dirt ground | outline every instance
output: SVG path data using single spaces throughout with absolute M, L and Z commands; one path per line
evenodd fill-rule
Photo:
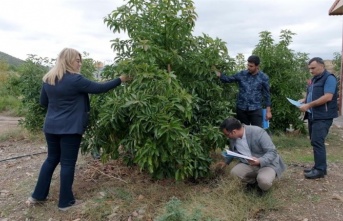
M 303 179 L 302 170 L 309 165 L 295 164 L 288 165 L 288 169 L 280 182 L 277 183 L 277 187 L 283 196 L 280 200 L 282 204 L 279 210 L 263 212 L 257 217 L 248 221 L 307 221 L 325 221 L 323 220 L 338 221 L 343 220 L 343 175 L 342 171 L 343 165 L 342 161 L 334 163 L 329 163 L 328 175 L 324 179 L 312 180 Z M 23 220 L 32 220 L 24 217 L 29 217 L 28 210 L 25 205 L 25 201 L 34 187 L 35 182 L 41 164 L 45 158 L 45 145 L 42 140 L 30 141 L 24 138 L 17 140 L 9 138 L 4 141 L 0 141 L 0 221 Z M 0 116 L 0 136 L 17 127 L 19 118 Z M 75 189 L 80 189 L 86 185 L 86 181 L 78 178 L 78 182 L 74 183 Z M 335 125 L 333 131 L 343 138 L 343 127 Z M 76 170 L 76 176 L 82 176 L 83 171 L 82 162 Z M 12 211 L 7 210 L 12 207 Z M 341 140 L 343 145 L 343 139 Z
M 3 116 L 0 115 L 0 135 L 4 133 L 5 133 L 5 132 L 17 127 L 18 123 L 18 121 L 20 118 L 13 117 Z

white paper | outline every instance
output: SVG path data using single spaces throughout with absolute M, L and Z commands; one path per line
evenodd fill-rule
M 298 101 L 292 100 L 294 99 L 287 98 L 287 99 L 289 102 L 297 107 L 299 107 L 303 104 Z
M 237 153 L 229 150 L 227 148 L 226 150 L 227 154 L 233 156 L 246 159 L 250 160 L 254 160 L 254 159 L 248 156 L 247 156 L 240 154 Z
M 286 97 L 289 102 L 297 107 L 301 107 L 300 106 L 304 104 L 302 103 L 301 103 L 298 101 L 296 101 L 292 99 Z M 308 109 L 307 112 L 311 113 L 310 109 L 309 111 Z

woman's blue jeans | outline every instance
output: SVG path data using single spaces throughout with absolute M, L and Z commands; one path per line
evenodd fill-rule
M 32 195 L 33 198 L 39 200 L 44 200 L 48 197 L 52 176 L 54 171 L 56 167 L 59 163 L 61 164 L 60 177 L 60 189 L 59 202 L 58 207 L 67 207 L 75 203 L 75 199 L 72 191 L 72 187 L 74 179 L 75 166 L 78 156 L 82 135 L 78 134 L 53 134 L 45 133 L 46 140 L 48 147 L 48 154 L 47 158 L 43 164 L 41 168 L 36 186 L 34 191 Z

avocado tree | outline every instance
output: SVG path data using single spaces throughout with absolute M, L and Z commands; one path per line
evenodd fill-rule
M 293 124 L 297 129 L 304 130 L 304 125 L 301 116 L 301 112 L 287 101 L 286 96 L 296 100 L 303 98 L 306 90 L 307 84 L 306 80 L 311 78 L 307 68 L 308 55 L 304 53 L 297 53 L 290 49 L 289 46 L 292 41 L 292 36 L 295 34 L 288 30 L 281 30 L 280 39 L 278 43 L 274 43 L 274 39 L 272 37 L 270 32 L 266 31 L 261 32 L 259 42 L 253 52 L 261 58 L 261 69 L 270 77 L 270 86 L 272 105 L 272 113 L 273 117 L 271 121 L 271 128 L 276 130 L 283 131 L 290 126 L 288 124 Z
M 148 171 L 155 178 L 172 177 L 179 179 L 204 177 L 208 175 L 211 161 L 210 155 L 213 150 L 224 147 L 225 141 L 218 129 L 218 125 L 227 117 L 232 116 L 238 87 L 227 84 L 221 84 L 213 72 L 214 68 L 232 74 L 244 67 L 245 59 L 241 53 L 234 59 L 229 57 L 225 42 L 217 38 L 213 39 L 209 35 L 196 36 L 192 34 L 197 16 L 193 2 L 189 0 L 129 0 L 104 18 L 104 22 L 115 34 L 123 32 L 128 36 L 125 40 L 117 38 L 112 41 L 112 48 L 116 52 L 115 64 L 105 67 L 101 75 L 102 80 L 112 79 L 123 73 L 128 74 L 134 80 L 104 94 L 91 96 L 91 112 L 90 125 L 84 136 L 82 147 L 83 154 L 89 151 L 99 151 L 102 161 L 121 158 L 129 165 L 138 165 L 141 170 Z M 301 125 L 300 112 L 286 102 L 285 97 L 300 98 L 306 86 L 306 66 L 307 54 L 295 53 L 288 48 L 293 33 L 283 30 L 279 43 L 275 44 L 268 31 L 260 33 L 261 39 L 254 52 L 262 58 L 262 69 L 270 76 L 273 107 L 272 127 L 276 129 L 285 128 L 291 123 L 297 126 Z M 45 61 L 32 55 L 21 69 L 18 82 L 25 112 L 24 126 L 31 131 L 42 128 L 45 110 L 40 107 L 38 102 L 42 76 L 46 73 L 48 67 L 41 64 Z M 91 79 L 94 72 L 94 60 L 84 58 L 81 72 Z
M 332 62 L 333 66 L 333 70 L 337 77 L 338 74 L 339 75 L 340 75 L 341 65 L 342 60 L 341 57 L 341 53 L 339 52 L 334 52 L 333 55 L 334 56 Z
M 95 149 L 100 150 L 102 160 L 123 158 L 128 165 L 138 165 L 141 169 L 150 172 L 154 178 L 173 177 L 177 179 L 196 178 L 208 176 L 211 161 L 210 152 L 219 147 L 223 149 L 225 142 L 217 127 L 223 119 L 231 115 L 233 104 L 229 102 L 230 88 L 224 91 L 222 86 L 212 71 L 214 67 L 231 71 L 234 61 L 229 57 L 225 43 L 219 39 L 214 39 L 207 35 L 197 36 L 192 35 L 193 30 L 197 16 L 192 0 L 153 0 L 145 1 L 130 0 L 124 5 L 119 7 L 105 18 L 106 25 L 115 33 L 127 33 L 128 39 L 114 39 L 111 46 L 116 52 L 115 65 L 106 67 L 102 75 L 102 79 L 110 79 L 125 73 L 132 77 L 132 81 L 105 94 L 98 96 L 92 96 L 91 124 L 85 135 L 82 150 L 86 152 Z

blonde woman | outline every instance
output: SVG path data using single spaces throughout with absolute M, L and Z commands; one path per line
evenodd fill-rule
M 70 48 L 65 48 L 60 53 L 55 65 L 43 78 L 43 84 L 40 97 L 40 104 L 48 108 L 43 128 L 48 148 L 48 155 L 41 168 L 36 186 L 33 193 L 28 199 L 26 203 L 30 205 L 44 202 L 48 197 L 52 175 L 57 165 L 61 163 L 60 179 L 59 210 L 65 211 L 78 203 L 74 197 L 72 189 L 75 168 L 82 136 L 88 124 L 88 114 L 90 110 L 90 104 L 88 94 L 96 94 L 106 92 L 118 86 L 123 82 L 127 81 L 127 77 L 123 75 L 116 79 L 103 83 L 99 83 L 88 80 L 80 74 L 82 59 L 81 55 L 77 50 Z

